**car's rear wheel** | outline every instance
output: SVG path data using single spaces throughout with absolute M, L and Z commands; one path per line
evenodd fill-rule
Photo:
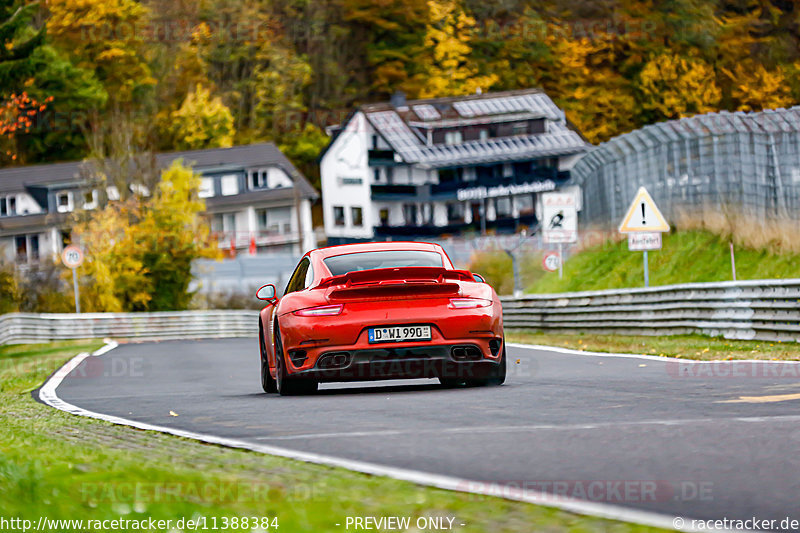
M 499 364 L 493 367 L 486 376 L 479 378 L 447 378 L 439 377 L 440 383 L 445 387 L 451 388 L 455 387 L 464 386 L 472 387 L 479 386 L 498 386 L 503 384 L 505 380 L 507 371 L 506 362 L 506 353 L 505 342 L 503 339 L 503 348 Z
M 280 332 L 276 323 L 275 328 L 275 347 L 276 369 L 276 378 L 277 392 L 282 396 L 287 396 L 304 394 L 308 394 L 317 390 L 318 386 L 317 381 L 298 379 L 292 379 L 288 377 L 288 372 L 286 371 L 284 355 Z
M 261 358 L 260 356 L 261 368 L 261 379 L 262 389 L 267 393 L 272 393 L 277 392 L 277 385 L 276 381 L 272 376 L 270 372 L 268 361 L 263 329 L 264 328 L 259 324 L 259 343 Z
M 483 385 L 498 386 L 503 384 L 505 380 L 507 371 L 506 360 L 507 360 L 505 342 L 503 338 L 503 348 L 500 363 L 491 371 L 489 376 L 483 380 Z

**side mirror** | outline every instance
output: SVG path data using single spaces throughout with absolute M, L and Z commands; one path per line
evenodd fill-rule
M 473 276 L 477 282 L 485 283 L 486 282 L 484 278 L 480 275 L 475 273 L 472 273 Z
M 261 300 L 268 301 L 272 301 L 276 299 L 276 290 L 275 286 L 271 284 L 267 284 L 259 288 L 256 293 L 256 298 Z

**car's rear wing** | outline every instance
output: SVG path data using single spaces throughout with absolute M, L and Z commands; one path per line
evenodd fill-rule
M 383 268 L 349 272 L 342 275 L 325 278 L 314 289 L 325 289 L 337 286 L 346 287 L 376 285 L 389 285 L 429 283 L 444 283 L 448 281 L 476 281 L 470 272 L 463 270 L 451 270 L 441 267 L 396 267 L 392 268 Z

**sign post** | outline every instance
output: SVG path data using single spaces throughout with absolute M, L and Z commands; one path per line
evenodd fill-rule
M 65 266 L 72 269 L 73 279 L 73 287 L 76 313 L 80 313 L 79 289 L 77 279 L 77 268 L 83 263 L 84 255 L 82 251 L 78 246 L 70 245 L 65 248 L 62 253 L 62 261 Z
M 558 244 L 558 252 L 559 260 L 558 265 L 559 279 L 563 279 L 563 243 L 577 243 L 577 200 L 575 194 L 571 193 L 555 192 L 541 194 L 542 206 L 543 242 L 550 244 Z
M 661 233 L 669 231 L 670 227 L 663 216 L 650 195 L 644 187 L 640 187 L 622 222 L 619 227 L 619 232 L 628 234 L 628 246 L 630 251 L 643 251 L 644 286 L 649 288 L 649 276 L 648 251 L 661 249 L 662 245 Z

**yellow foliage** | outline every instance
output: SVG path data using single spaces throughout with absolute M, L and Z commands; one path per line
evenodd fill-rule
M 475 93 L 478 89 L 487 90 L 499 80 L 497 74 L 478 75 L 478 69 L 469 58 L 473 48 L 469 45 L 476 25 L 475 19 L 467 15 L 461 6 L 454 0 L 428 0 L 431 22 L 426 28 L 425 45 L 430 52 L 425 70 L 425 81 L 419 93 L 421 98 Z
M 228 107 L 223 103 L 219 97 L 212 97 L 210 90 L 197 85 L 194 92 L 190 92 L 179 109 L 171 113 L 171 131 L 175 140 L 175 146 L 181 149 L 196 149 L 232 146 L 235 132 L 233 115 Z
M 757 111 L 763 109 L 772 109 L 791 106 L 793 102 L 790 86 L 782 68 L 778 67 L 770 73 L 762 64 L 756 64 L 750 61 L 746 63 L 740 63 L 735 66 L 733 72 L 727 70 L 723 71 L 730 79 L 732 83 L 732 89 L 731 94 L 735 101 L 737 110 L 744 111 Z
M 157 82 L 152 76 L 144 56 L 142 36 L 146 29 L 148 10 L 143 4 L 134 0 L 50 0 L 47 4 L 50 16 L 47 22 L 47 31 L 57 44 L 70 53 L 79 66 L 95 72 L 106 88 L 113 101 L 128 102 L 132 99 L 134 89 L 139 86 L 153 85 Z
M 655 57 L 646 63 L 640 75 L 640 89 L 643 94 L 642 105 L 644 109 L 655 112 L 660 118 L 671 119 L 717 111 L 722 95 L 721 91 L 715 81 L 715 73 L 713 68 L 700 59 L 689 59 L 671 54 L 663 54 Z
M 198 197 L 200 178 L 180 161 L 176 161 L 163 171 L 157 188 L 150 197 L 134 196 L 124 202 L 112 202 L 86 220 L 78 223 L 74 229 L 85 252 L 86 260 L 80 270 L 83 279 L 81 293 L 82 308 L 87 311 L 109 312 L 178 309 L 186 308 L 189 301 L 188 285 L 191 279 L 191 262 L 199 257 L 218 258 L 220 253 L 210 236 L 210 229 L 201 214 L 205 209 L 204 201 Z

